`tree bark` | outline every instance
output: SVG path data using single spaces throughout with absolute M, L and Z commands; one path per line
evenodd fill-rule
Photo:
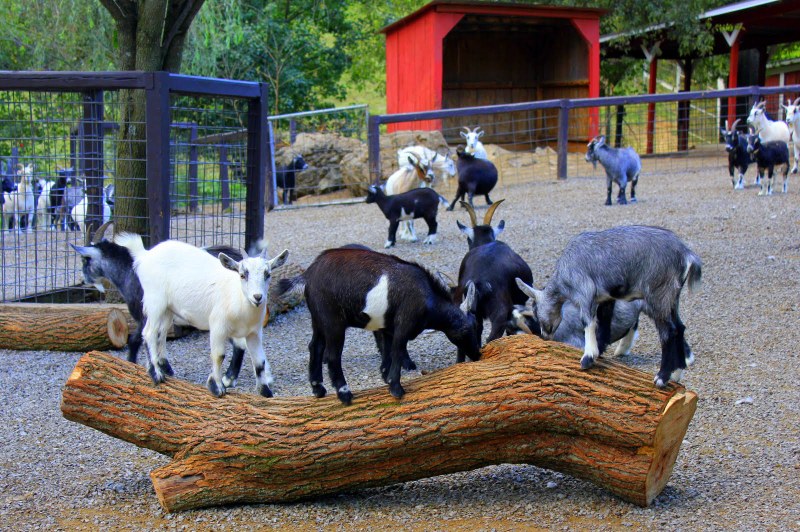
M 384 387 L 357 393 L 353 405 L 345 408 L 333 394 L 320 400 L 312 397 L 265 398 L 233 392 L 217 400 L 205 388 L 172 378 L 155 388 L 143 369 L 103 353 L 89 353 L 79 361 L 64 388 L 61 410 L 65 417 L 110 435 L 172 457 L 174 461 L 151 472 L 155 492 L 166 512 L 216 505 L 291 501 L 362 488 L 379 486 L 503 463 L 528 463 L 563 472 L 597 483 L 625 500 L 646 507 L 665 486 L 696 405 L 697 395 L 671 383 L 664 391 L 653 387 L 651 375 L 603 359 L 590 371 L 580 371 L 580 352 L 562 344 L 542 341 L 527 334 L 498 339 L 485 347 L 481 361 L 455 365 L 407 382 L 405 398 L 396 401 Z
M 94 349 L 120 348 L 126 344 L 129 330 L 126 314 L 112 305 L 15 303 L 11 304 L 0 304 L 0 348 L 6 349 L 27 350 L 86 351 Z

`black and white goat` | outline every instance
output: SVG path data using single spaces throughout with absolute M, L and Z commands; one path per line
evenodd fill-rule
M 352 401 L 353 395 L 343 374 L 341 361 L 346 329 L 352 327 L 373 331 L 382 356 L 381 373 L 393 397 L 400 398 L 406 393 L 400 383 L 401 366 L 410 359 L 406 344 L 426 329 L 441 330 L 458 349 L 460 359 L 478 360 L 481 354 L 474 313 L 475 287 L 470 287 L 460 308 L 452 302 L 449 286 L 440 279 L 418 264 L 405 261 L 397 257 L 355 247 L 326 250 L 319 255 L 302 275 L 279 281 L 279 292 L 304 291 L 312 322 L 312 338 L 310 343 L 309 380 L 315 397 L 325 397 L 326 390 L 322 383 L 322 363 L 327 362 L 331 382 L 341 402 L 348 406 Z
M 685 340 L 684 333 L 685 329 L 678 312 L 680 293 L 685 283 L 691 290 L 699 286 L 701 279 L 701 260 L 672 232 L 663 228 L 644 226 L 621 226 L 598 232 L 584 232 L 571 239 L 557 263 L 555 272 L 543 290 L 536 290 L 522 283 L 520 287 L 535 301 L 536 313 L 543 339 L 552 339 L 562 320 L 562 309 L 567 300 L 577 307 L 585 338 L 581 368 L 586 369 L 592 366 L 600 353 L 597 339 L 598 305 L 611 300 L 643 300 L 642 312 L 653 318 L 660 337 L 662 354 L 661 366 L 653 381 L 661 389 L 671 380 L 678 382 L 683 370 L 693 362 L 694 356 Z
M 636 204 L 635 190 L 641 170 L 641 161 L 639 156 L 633 148 L 612 148 L 605 143 L 605 136 L 601 135 L 592 139 L 588 145 L 585 160 L 592 163 L 595 169 L 598 161 L 603 167 L 607 176 L 607 198 L 605 204 L 611 206 L 612 183 L 616 183 L 619 189 L 617 204 L 627 204 L 625 193 L 627 182 L 631 182 L 631 202 Z
M 471 227 L 466 227 L 457 221 L 457 226 L 467 237 L 469 250 L 462 259 L 459 271 L 458 284 L 454 293 L 454 300 L 457 304 L 462 300 L 468 285 L 476 286 L 476 317 L 479 336 L 482 336 L 483 321 L 488 318 L 491 324 L 491 329 L 487 341 L 491 341 L 501 337 L 508 327 L 515 305 L 523 305 L 528 298 L 515 283 L 515 278 L 527 279 L 528 284 L 532 284 L 532 273 L 526 262 L 504 242 L 496 240 L 504 228 L 504 221 L 500 222 L 497 227 L 492 227 L 491 221 L 496 209 L 504 200 L 501 199 L 490 206 L 484 217 L 483 223 L 479 225 L 473 208 L 463 201 L 462 203 L 470 215 Z
M 741 119 L 736 119 L 729 128 L 727 119 L 725 122 L 725 128 L 720 129 L 728 156 L 729 172 L 734 189 L 744 189 L 744 176 L 746 171 L 749 166 L 753 162 L 747 149 L 747 138 L 746 134 L 740 134 L 735 128 Z M 734 176 L 734 170 L 738 170 L 738 180 Z
M 395 245 L 397 229 L 401 221 L 423 218 L 428 226 L 428 235 L 424 241 L 425 244 L 432 244 L 436 242 L 438 224 L 436 220 L 439 203 L 447 204 L 446 200 L 431 188 L 416 188 L 403 193 L 390 196 L 386 194 L 382 188 L 373 185 L 369 187 L 365 203 L 376 203 L 389 222 L 388 238 L 384 247 L 388 248 Z
M 484 195 L 488 206 L 492 204 L 489 194 L 497 183 L 498 179 L 498 172 L 496 166 L 490 161 L 486 159 L 481 159 L 467 152 L 463 147 L 459 146 L 457 150 L 458 159 L 456 164 L 458 172 L 458 187 L 455 198 L 447 210 L 452 211 L 456 203 L 467 195 L 469 205 L 473 206 L 473 195 Z
M 773 190 L 773 178 L 776 166 L 784 166 L 783 172 L 783 193 L 786 193 L 788 188 L 789 160 L 789 151 L 787 143 L 782 141 L 774 141 L 766 142 L 761 139 L 758 134 L 750 133 L 747 137 L 747 150 L 750 155 L 757 165 L 757 173 L 763 178 L 764 172 L 767 171 L 767 186 L 765 188 L 762 180 L 758 195 L 771 195 Z
M 307 169 L 308 165 L 301 155 L 297 154 L 288 165 L 283 166 L 276 168 L 276 187 L 282 188 L 282 201 L 284 205 L 291 204 L 296 198 L 296 173 Z

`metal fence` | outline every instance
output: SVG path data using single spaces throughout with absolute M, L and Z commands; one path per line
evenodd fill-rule
M 265 191 L 270 160 L 265 85 L 257 83 L 191 77 L 159 72 L 57 73 L 15 72 L 0 74 L 0 156 L 2 169 L 17 185 L 18 191 L 4 195 L 2 229 L 0 233 L 0 301 L 83 301 L 93 296 L 77 286 L 82 282 L 80 257 L 68 244 L 83 245 L 86 233 L 110 218 L 119 225 L 138 221 L 151 245 L 171 237 L 197 245 L 228 244 L 244 248 L 263 236 Z M 144 103 L 137 108 L 129 105 L 135 100 Z

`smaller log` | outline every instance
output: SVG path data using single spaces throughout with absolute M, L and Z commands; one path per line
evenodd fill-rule
M 127 342 L 129 327 L 127 317 L 116 305 L 92 304 L 53 304 L 31 303 L 0 304 L 0 348 L 19 350 L 85 351 L 97 349 L 122 348 Z

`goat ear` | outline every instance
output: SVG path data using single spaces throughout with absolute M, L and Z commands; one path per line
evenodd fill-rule
M 467 289 L 465 297 L 460 306 L 461 311 L 465 313 L 474 312 L 475 308 L 476 298 L 476 290 L 475 285 L 471 280 L 467 284 Z
M 543 297 L 543 292 L 535 289 L 531 286 L 528 285 L 518 277 L 515 280 L 517 285 L 522 292 L 529 297 L 534 299 L 534 301 L 538 301 Z
M 605 136 L 603 135 L 601 135 L 596 138 L 597 142 L 596 145 L 597 147 L 601 146 L 605 144 Z
M 227 269 L 238 272 L 239 270 L 239 263 L 224 253 L 220 253 L 218 257 L 222 265 Z
M 494 237 L 497 238 L 504 230 L 505 224 L 504 220 L 501 220 L 498 225 L 494 228 L 493 229 Z
M 462 131 L 461 133 L 460 131 L 460 135 L 461 137 L 466 139 L 467 138 L 467 134 L 466 133 Z
M 481 131 L 477 133 L 477 138 L 481 138 L 484 134 L 485 132 L 483 131 Z
M 278 256 L 269 261 L 270 270 L 277 268 L 283 265 L 286 261 L 288 259 L 289 253 L 288 249 L 284 249 Z
M 470 241 L 473 240 L 474 236 L 474 232 L 472 228 L 470 227 L 464 226 L 461 222 L 457 220 L 456 222 L 459 229 L 463 234 L 465 234 Z
M 99 259 L 103 256 L 100 250 L 91 246 L 77 246 L 70 243 L 70 246 L 79 254 L 83 257 L 93 259 Z

